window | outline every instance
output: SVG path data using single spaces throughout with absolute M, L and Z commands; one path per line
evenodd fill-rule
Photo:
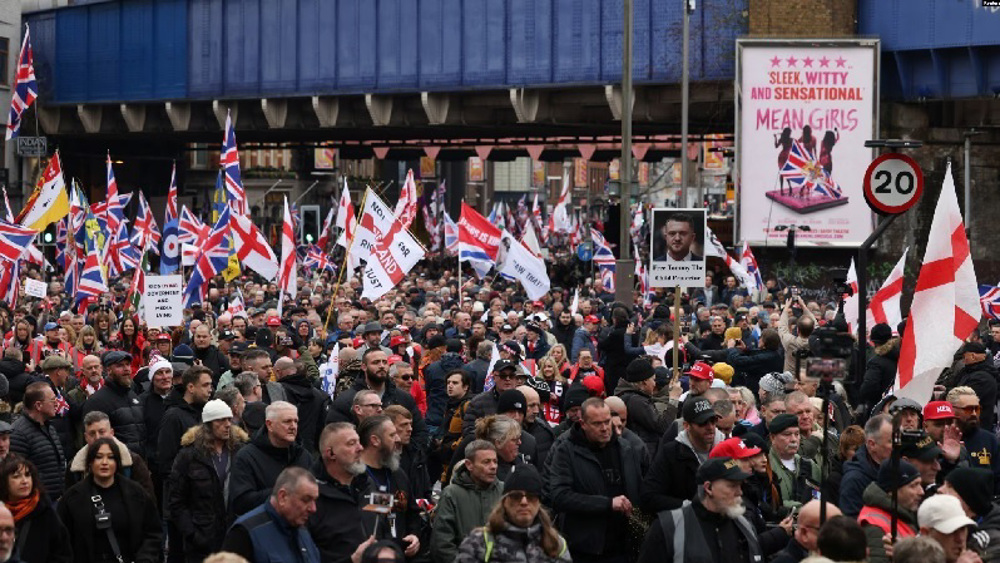
M 10 86 L 9 60 L 9 38 L 5 37 L 0 37 L 0 85 L 5 86 Z

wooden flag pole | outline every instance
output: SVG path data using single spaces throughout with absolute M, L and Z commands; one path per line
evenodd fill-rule
M 329 306 L 328 311 L 324 325 L 324 330 L 328 332 L 329 322 L 335 305 L 334 304 L 338 296 L 339 288 L 342 283 L 349 261 L 356 237 L 356 231 L 354 236 L 352 236 L 344 257 L 344 263 L 342 263 L 339 276 L 333 292 L 331 296 L 331 302 Z M 369 187 L 366 187 L 362 200 L 360 208 L 363 216 Z M 348 219 L 348 225 L 350 224 Z

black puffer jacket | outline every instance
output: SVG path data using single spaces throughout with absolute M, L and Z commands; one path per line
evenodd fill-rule
M 176 457 L 170 477 L 169 492 L 167 502 L 171 521 L 182 536 L 185 555 L 189 562 L 201 562 L 205 557 L 221 548 L 223 538 L 232 521 L 226 509 L 224 494 L 225 483 L 220 480 L 212 458 L 214 453 L 210 451 L 205 426 L 200 424 L 185 432 L 180 443 L 182 448 Z M 240 427 L 232 426 L 230 439 L 225 448 L 230 456 L 230 468 L 236 454 L 249 438 Z
M 567 354 L 571 348 L 574 335 L 579 327 L 572 321 L 568 324 L 561 324 L 557 318 L 555 323 L 549 332 L 550 332 L 555 336 L 557 343 L 561 344 L 566 348 Z
M 166 412 L 163 417 L 159 432 L 157 452 L 158 456 L 158 467 L 163 468 L 165 473 L 173 466 L 175 458 L 181 448 L 182 437 L 191 428 L 201 424 L 201 420 L 203 405 L 192 405 L 183 400 L 168 406 Z
M 992 431 L 996 420 L 996 404 L 998 389 L 998 371 L 992 364 L 991 358 L 983 361 L 964 366 L 956 376 L 956 386 L 966 386 L 971 387 L 979 398 L 982 406 L 981 427 Z
M 230 363 L 223 353 L 219 351 L 217 347 L 210 344 L 207 348 L 201 349 L 194 347 L 193 350 L 195 359 L 200 360 L 202 365 L 212 370 L 213 386 L 217 384 L 222 374 L 231 369 Z
M 424 371 L 424 380 L 427 399 L 426 425 L 437 429 L 445 423 L 444 418 L 448 400 L 446 389 L 446 374 L 452 370 L 464 368 L 465 363 L 461 355 L 450 352 L 442 355 L 441 359 L 428 365 Z
M 325 424 L 331 400 L 329 395 L 313 386 L 312 381 L 304 374 L 295 374 L 282 379 L 280 383 L 284 389 L 288 401 L 297 407 L 299 420 L 298 437 L 301 444 L 311 453 L 318 452 L 319 436 Z
M 861 400 L 866 407 L 862 411 L 867 412 L 880 401 L 884 393 L 893 384 L 896 374 L 901 342 L 900 338 L 896 337 L 873 349 L 874 354 L 868 360 L 859 393 Z
M 499 401 L 499 392 L 497 386 L 489 391 L 485 391 L 470 400 L 463 417 L 462 432 L 464 438 L 471 438 L 475 432 L 475 424 L 478 419 L 488 416 L 496 414 Z
M 143 416 L 143 409 L 137 396 L 131 387 L 123 387 L 109 377 L 102 388 L 89 397 L 83 406 L 81 417 L 85 417 L 90 411 L 101 411 L 108 415 L 116 437 L 131 449 L 146 458 L 146 429 Z
M 622 399 L 626 406 L 628 415 L 627 428 L 633 431 L 642 439 L 651 458 L 655 458 L 660 440 L 670 427 L 672 421 L 656 409 L 650 395 L 640 389 L 633 383 L 620 378 L 614 394 Z
M 6 358 L 0 360 L 0 373 L 6 380 L 8 389 L 6 397 L 10 405 L 13 406 L 23 401 L 23 397 L 26 387 L 31 383 L 38 380 L 26 371 L 26 366 L 23 361 Z
M 41 481 L 46 491 L 52 499 L 58 500 L 64 491 L 67 460 L 57 432 L 50 422 L 43 426 L 25 414 L 21 414 L 14 422 L 10 440 L 10 451 L 21 455 L 32 462 L 36 466 Z
M 271 444 L 265 426 L 253 436 L 250 443 L 241 449 L 237 454 L 231 465 L 229 493 L 229 513 L 239 516 L 263 504 L 270 496 L 272 487 L 281 471 L 290 466 L 297 466 L 307 469 L 313 464 L 312 455 L 296 442 L 287 448 L 278 448 Z

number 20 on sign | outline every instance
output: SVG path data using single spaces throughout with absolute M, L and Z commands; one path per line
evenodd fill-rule
M 912 207 L 921 197 L 924 187 L 924 181 L 921 168 L 911 157 L 897 153 L 886 153 L 872 161 L 865 173 L 863 187 L 865 199 L 873 210 L 882 214 L 900 214 Z

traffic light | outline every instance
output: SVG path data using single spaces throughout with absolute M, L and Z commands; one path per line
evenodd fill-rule
M 55 245 L 56 239 L 57 223 L 53 222 L 45 228 L 38 238 L 39 244 L 45 246 Z
M 321 226 L 320 213 L 320 207 L 317 205 L 302 205 L 300 211 L 301 215 L 300 244 L 313 244 L 317 242 Z

